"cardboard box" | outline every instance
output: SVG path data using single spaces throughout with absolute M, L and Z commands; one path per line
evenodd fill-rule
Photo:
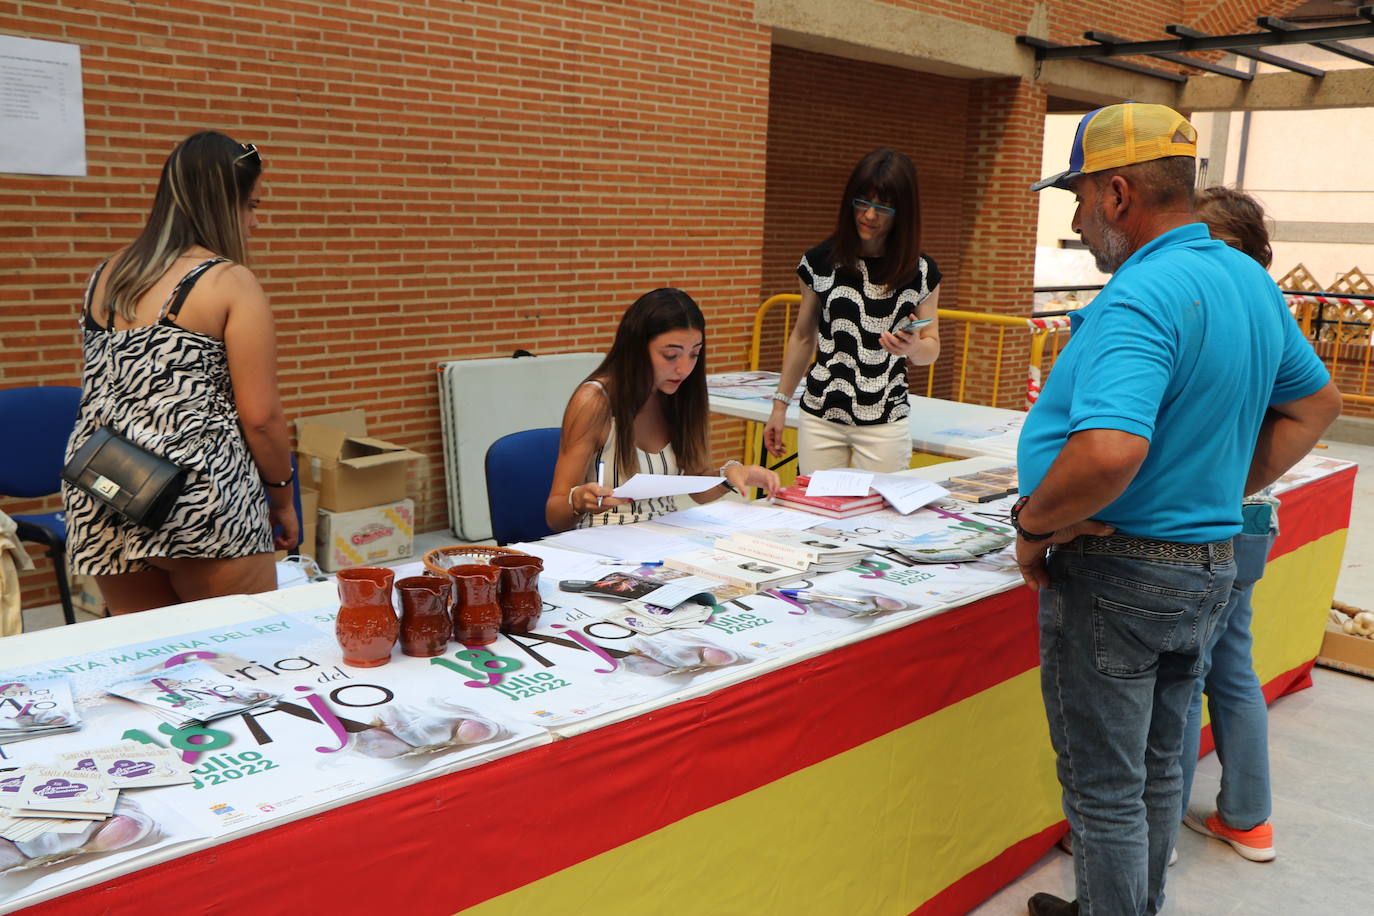
M 299 470 L 303 484 L 319 491 L 319 508 L 333 512 L 345 512 L 397 502 L 406 498 L 406 463 L 421 455 L 397 444 L 367 436 L 366 420 L 362 411 L 355 410 L 298 419 L 296 423 Z
M 78 615 L 83 613 L 98 618 L 107 616 L 104 601 L 98 586 L 93 576 L 84 574 L 78 574 L 70 577 L 69 586 L 73 609 Z
M 319 492 L 313 488 L 301 486 L 301 526 L 300 539 L 297 549 L 299 554 L 315 558 L 317 551 L 316 545 L 319 502 Z M 276 551 L 275 560 L 280 561 L 288 555 L 287 550 Z
M 1315 663 L 1324 667 L 1331 668 L 1367 677 L 1374 678 L 1374 639 L 1346 634 L 1334 623 L 1328 621 L 1323 642 Z
M 318 548 L 316 558 L 322 569 L 331 573 L 348 566 L 373 565 L 401 560 L 411 556 L 413 548 L 413 502 L 407 498 L 393 503 L 347 512 L 334 512 L 322 509 L 318 512 Z

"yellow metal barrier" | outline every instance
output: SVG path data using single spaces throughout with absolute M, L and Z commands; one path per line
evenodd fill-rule
M 1031 332 L 1031 349 L 1027 372 L 1026 409 L 1037 399 L 1041 385 L 1047 343 L 1053 344 L 1049 354 L 1051 360 L 1056 357 L 1069 330 L 1068 318 L 1064 316 L 1048 318 L 1029 318 L 942 308 L 937 310 L 940 319 L 963 323 L 961 356 L 956 370 L 957 388 L 952 400 L 963 402 L 966 394 L 968 356 L 975 326 L 984 326 L 996 329 L 995 355 L 991 402 L 995 407 L 1001 387 L 1001 365 L 1008 329 Z M 799 294 L 779 294 L 766 299 L 756 310 L 752 332 L 749 359 L 749 369 L 759 370 L 762 350 L 762 332 L 765 319 L 775 307 L 783 307 L 781 342 L 783 347 L 791 330 L 795 306 L 799 305 L 801 298 Z M 933 396 L 937 363 L 927 368 L 926 397 Z

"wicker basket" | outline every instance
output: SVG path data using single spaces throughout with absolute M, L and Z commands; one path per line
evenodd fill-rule
M 465 564 L 487 564 L 493 558 L 499 556 L 527 556 L 526 552 L 493 545 L 455 545 L 430 550 L 422 558 L 424 566 L 430 574 L 446 578 L 450 567 Z

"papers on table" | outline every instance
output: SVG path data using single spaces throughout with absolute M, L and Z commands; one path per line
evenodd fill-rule
M 898 512 L 906 515 L 948 494 L 948 490 L 934 482 L 920 478 L 894 474 L 873 474 L 872 487 Z
M 635 562 L 658 561 L 670 555 L 698 549 L 701 545 L 698 541 L 651 530 L 637 524 L 592 527 L 564 532 L 544 539 L 560 547 L 572 548 Z
M 720 500 L 712 503 L 681 510 L 653 519 L 655 523 L 685 528 L 713 536 L 721 536 L 747 530 L 786 528 L 802 531 L 828 520 L 812 514 L 753 503 L 748 504 L 725 500 Z
M 0 745 L 12 742 L 79 728 L 83 724 L 74 704 L 70 679 L 64 675 L 32 675 L 0 684 Z
M 819 470 L 811 474 L 805 493 L 807 497 L 822 496 L 868 496 L 875 476 L 869 472 L 844 468 Z
M 278 695 L 230 678 L 203 662 L 195 661 L 168 667 L 156 672 L 129 677 L 109 685 L 106 689 L 108 693 L 133 701 L 151 709 L 160 717 L 179 729 L 271 705 L 279 699 Z
M 639 473 L 635 475 L 612 491 L 612 496 L 633 499 L 643 499 L 695 494 L 709 490 L 721 484 L 725 478 L 718 476 L 668 475 Z

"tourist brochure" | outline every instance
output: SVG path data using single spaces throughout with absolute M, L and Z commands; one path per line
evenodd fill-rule
M 625 573 L 614 573 L 597 580 L 584 590 L 588 594 L 627 600 L 624 604 L 602 615 L 601 619 L 620 624 L 638 632 L 651 635 L 670 629 L 700 626 L 710 619 L 716 599 L 711 589 L 720 584 L 697 576 L 677 576 L 665 582 Z
M 58 755 L 59 764 L 81 772 L 98 773 L 114 788 L 125 789 L 149 788 L 193 783 L 190 767 L 182 761 L 179 753 L 171 749 L 134 742 L 124 742 L 119 744 L 90 751 L 76 750 L 64 752 Z
M 737 586 L 756 592 L 804 576 L 801 571 L 719 549 L 705 549 L 665 558 L 664 563 L 670 568 Z
M 13 798 L 9 812 L 12 817 L 35 817 L 103 820 L 113 813 L 119 792 L 98 773 L 51 766 L 34 766 L 26 769 L 24 782 L 19 791 Z
M 74 703 L 70 679 L 65 675 L 29 675 L 0 684 L 0 745 L 80 728 L 82 723 Z
M 920 478 L 896 474 L 876 474 L 873 478 L 872 486 L 887 502 L 896 511 L 904 515 L 909 514 L 949 494 L 948 490 L 940 484 Z
M 852 538 L 844 537 L 826 537 L 810 531 L 798 531 L 785 528 L 738 532 L 715 541 L 715 548 L 774 563 L 803 572 L 828 572 L 846 568 L 872 553 L 872 549 Z
M 119 680 L 105 687 L 108 693 L 144 705 L 178 729 L 272 705 L 279 699 L 278 695 L 236 680 L 203 662 L 192 661 Z

